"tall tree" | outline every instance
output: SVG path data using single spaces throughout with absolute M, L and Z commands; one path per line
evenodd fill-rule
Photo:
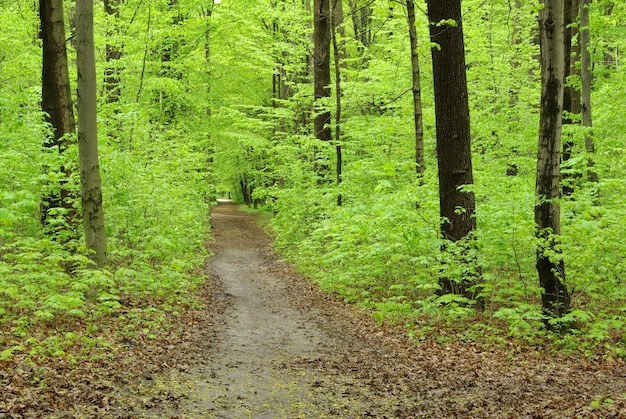
M 407 18 L 409 30 L 411 57 L 412 81 L 413 106 L 415 141 L 415 158 L 417 174 L 421 177 L 425 171 L 424 160 L 423 129 L 420 69 L 419 58 L 417 48 L 417 35 L 415 25 L 415 7 L 414 0 L 407 0 Z
M 316 103 L 316 109 L 314 121 L 314 133 L 316 137 L 321 140 L 327 141 L 332 139 L 330 122 L 331 118 L 331 113 L 325 101 L 331 94 L 330 88 L 331 78 L 330 66 L 331 52 L 331 33 L 330 0 L 314 0 L 314 99 Z
M 436 46 L 431 49 L 434 83 L 439 189 L 441 232 L 444 239 L 451 242 L 458 242 L 469 237 L 476 228 L 474 193 L 464 190 L 464 186 L 473 184 L 473 177 L 471 153 L 470 121 L 467 86 L 464 41 L 461 8 L 461 0 L 428 0 L 428 17 L 430 24 L 430 40 Z M 472 281 L 471 275 L 461 280 L 443 277 L 439 279 L 443 293 L 454 293 L 468 296 Z
M 559 203 L 560 191 L 560 163 L 562 118 L 564 83 L 564 9 L 562 0 L 544 0 L 539 15 L 541 70 L 541 87 L 540 120 L 537 164 L 535 218 L 538 242 L 536 265 L 542 290 L 542 305 L 544 313 L 547 317 L 560 317 L 570 309 L 570 297 L 564 282 L 565 276 L 564 263 L 560 255 L 559 243 L 560 227 L 560 207 Z
M 341 133 L 342 103 L 342 96 L 341 73 L 342 65 L 341 61 L 344 57 L 343 42 L 344 33 L 343 26 L 343 9 L 342 0 L 333 0 L 332 13 L 331 31 L 334 61 L 335 75 L 335 92 L 336 102 L 335 125 L 335 139 L 336 161 L 336 183 L 338 187 L 342 181 L 342 162 Z M 337 205 L 342 206 L 342 196 L 339 192 L 337 195 Z M 339 35 L 341 43 L 337 41 Z
M 576 25 L 578 14 L 578 0 L 564 0 L 564 77 L 563 110 L 562 123 L 565 125 L 571 125 L 575 122 L 571 117 L 580 113 L 580 90 L 576 88 L 573 79 L 577 75 L 576 62 L 579 56 L 578 51 L 578 45 L 573 42 L 577 37 L 578 33 L 578 25 Z M 563 162 L 571 159 L 574 146 L 573 134 L 571 134 L 563 140 L 563 152 L 562 156 Z M 575 191 L 570 180 L 562 182 L 563 194 L 570 195 Z M 563 180 L 573 177 L 570 175 L 562 174 Z
M 590 130 L 585 135 L 585 146 L 587 153 L 592 154 L 596 151 L 591 130 L 592 124 L 591 89 L 592 77 L 593 79 L 592 70 L 591 58 L 589 50 L 590 34 L 589 6 L 592 0 L 580 0 L 580 39 L 581 61 L 581 103 L 582 125 Z M 594 164 L 593 160 L 590 156 L 587 160 L 589 181 L 598 182 L 598 174 L 593 170 Z
M 86 246 L 93 254 L 93 258 L 97 267 L 103 267 L 106 263 L 106 245 L 105 225 L 98 151 L 97 128 L 97 108 L 96 69 L 94 39 L 93 0 L 77 0 L 76 15 L 77 63 L 78 76 L 77 95 L 79 161 L 81 177 L 81 193 Z
M 45 141 L 45 147 L 56 147 L 59 153 L 63 153 L 69 145 L 69 138 L 76 133 L 76 129 L 71 94 L 66 46 L 63 0 L 39 0 L 39 7 L 43 56 L 42 77 L 42 109 L 46 116 L 46 120 L 52 127 L 53 137 Z M 42 199 L 42 219 L 45 223 L 48 218 L 48 211 L 52 208 L 65 208 L 68 212 L 67 222 L 72 217 L 73 211 L 69 190 L 63 185 L 60 190 L 46 195 Z M 67 175 L 71 174 L 66 168 L 60 168 Z

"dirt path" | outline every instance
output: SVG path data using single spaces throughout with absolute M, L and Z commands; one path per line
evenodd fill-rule
M 210 274 L 222 284 L 217 297 L 226 306 L 216 337 L 217 342 L 207 355 L 207 366 L 194 372 L 195 382 L 176 413 L 182 417 L 205 418 L 266 418 L 388 416 L 399 408 L 413 403 L 409 394 L 398 394 L 391 398 L 386 392 L 378 392 L 369 386 L 366 379 L 328 366 L 343 362 L 346 358 L 368 356 L 374 349 L 369 348 L 349 331 L 345 319 L 334 320 L 330 314 L 323 314 L 306 300 L 306 294 L 313 291 L 303 283 L 293 282 L 289 267 L 277 262 L 270 252 L 268 238 L 254 222 L 254 217 L 237 211 L 236 206 L 228 203 L 220 203 L 212 213 L 215 256 L 210 261 Z
M 211 324 L 195 324 L 205 341 L 203 348 L 183 371 L 165 378 L 151 379 L 145 385 L 161 389 L 161 397 L 129 417 L 180 418 L 241 418 L 474 417 L 626 417 L 626 380 L 622 364 L 592 363 L 536 353 L 484 349 L 470 343 L 453 342 L 449 344 L 426 343 L 415 346 L 397 331 L 379 329 L 368 318 L 317 290 L 285 264 L 278 262 L 270 247 L 269 239 L 256 224 L 255 217 L 238 211 L 235 205 L 221 202 L 212 212 L 215 256 L 209 260 L 208 272 L 214 288 L 210 309 L 221 312 Z

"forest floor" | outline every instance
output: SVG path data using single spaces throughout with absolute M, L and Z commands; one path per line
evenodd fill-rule
M 216 254 L 206 261 L 207 281 L 199 291 L 203 306 L 190 309 L 173 320 L 178 331 L 169 339 L 126 342 L 127 355 L 99 366 L 69 366 L 63 379 L 48 379 L 46 398 L 41 391 L 31 396 L 31 406 L 19 405 L 16 397 L 3 412 L 0 399 L 0 417 L 221 418 L 482 418 L 626 418 L 626 370 L 623 362 L 557 354 L 536 348 L 463 342 L 438 343 L 427 341 L 415 344 L 398 328 L 377 325 L 370 315 L 325 293 L 277 257 L 256 216 L 240 211 L 236 205 L 222 201 L 212 212 L 213 238 L 208 247 Z
M 165 389 L 170 402 L 154 402 L 147 408 L 138 406 L 133 417 L 216 418 L 376 417 L 380 418 L 439 417 L 626 417 L 626 371 L 623 364 L 544 354 L 530 349 L 482 348 L 477 344 L 456 342 L 441 345 L 431 342 L 415 345 L 400 331 L 379 326 L 367 315 L 320 291 L 273 253 L 270 240 L 257 224 L 255 216 L 238 210 L 237 206 L 223 202 L 213 209 L 212 218 L 214 242 L 211 247 L 215 254 L 208 262 L 207 268 L 213 293 L 206 309 L 216 309 L 221 313 L 213 324 L 192 326 L 211 329 L 213 339 L 189 361 L 190 367 L 184 372 L 176 371 L 144 385 L 145 395 Z

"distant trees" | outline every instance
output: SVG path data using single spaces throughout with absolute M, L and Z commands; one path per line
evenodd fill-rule
M 591 55 L 589 50 L 590 46 L 590 30 L 589 7 L 592 0 L 580 0 L 580 28 L 579 32 L 580 36 L 581 64 L 581 107 L 582 125 L 590 130 L 585 135 L 585 146 L 587 153 L 591 154 L 595 153 L 595 147 L 591 130 L 592 124 L 591 85 L 593 80 Z M 594 162 L 591 156 L 587 158 L 588 174 L 588 180 L 592 182 L 598 182 L 598 175 L 594 169 Z
M 104 0 L 104 9 L 109 21 L 107 31 L 107 43 L 105 47 L 105 57 L 107 65 L 105 70 L 104 85 L 107 103 L 115 103 L 119 102 L 121 93 L 121 86 L 119 62 L 122 55 L 121 46 L 114 41 L 112 43 L 111 38 L 115 38 L 119 33 L 120 5 L 120 0 Z M 120 112 L 117 108 L 113 111 Z

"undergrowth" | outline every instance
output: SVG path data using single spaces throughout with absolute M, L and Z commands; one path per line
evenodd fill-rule
M 346 301 L 367 308 L 379 322 L 392 323 L 405 329 L 414 339 L 463 339 L 508 345 L 514 342 L 525 346 L 581 353 L 589 356 L 626 357 L 626 293 L 622 283 L 625 250 L 619 236 L 625 234 L 622 212 L 618 210 L 623 185 L 605 177 L 598 185 L 580 185 L 572 196 L 562 202 L 563 225 L 563 250 L 566 267 L 566 280 L 572 295 L 573 309 L 562 318 L 549 320 L 573 326 L 565 333 L 553 333 L 545 330 L 545 317 L 541 309 L 541 294 L 535 270 L 535 242 L 532 217 L 534 160 L 530 157 L 517 157 L 516 162 L 520 172 L 518 176 L 506 176 L 506 161 L 479 158 L 476 186 L 478 231 L 475 237 L 474 261 L 481 273 L 482 287 L 479 294 L 486 302 L 485 310 L 477 310 L 467 298 L 455 295 L 438 295 L 440 276 L 459 278 L 464 274 L 464 261 L 459 253 L 442 254 L 438 230 L 437 188 L 433 173 L 428 174 L 422 186 L 410 181 L 400 182 L 401 169 L 386 172 L 379 162 L 372 162 L 373 171 L 363 178 L 352 178 L 349 163 L 340 190 L 345 198 L 342 207 L 335 204 L 336 187 L 305 184 L 275 192 L 277 200 L 270 205 L 275 214 L 271 224 L 279 251 L 327 291 L 339 294 Z M 363 169 L 363 162 L 359 162 L 359 174 Z M 596 189 L 603 191 L 599 199 Z

